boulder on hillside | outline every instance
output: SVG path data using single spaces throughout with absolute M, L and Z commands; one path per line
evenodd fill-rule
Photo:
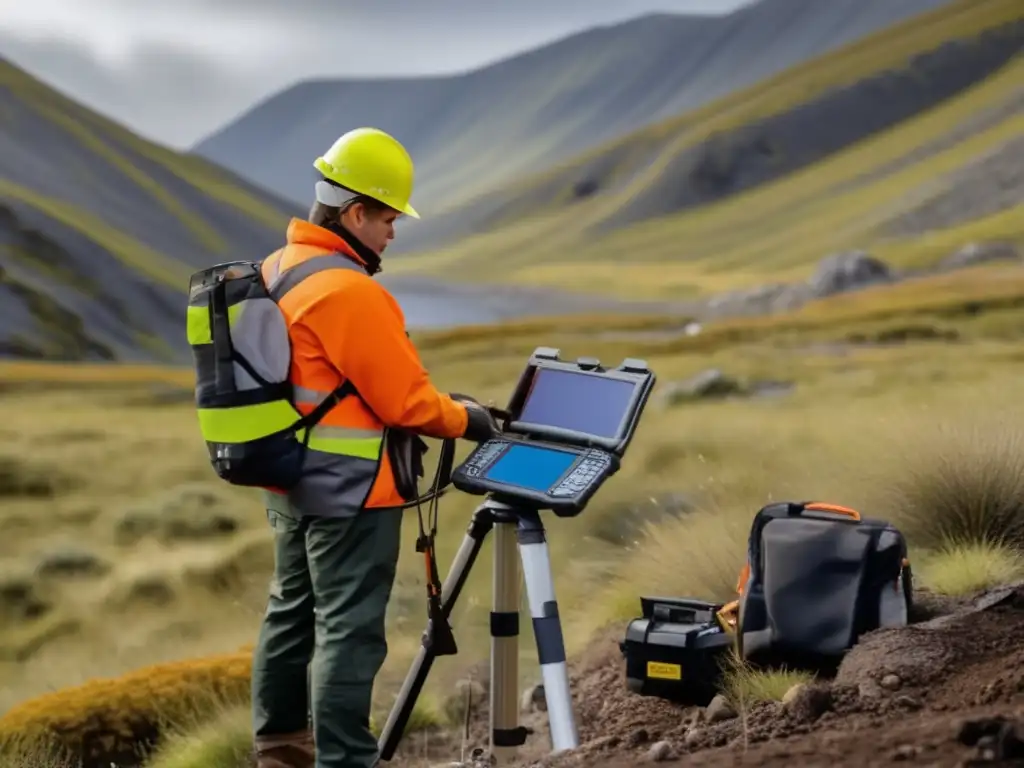
M 992 242 L 973 242 L 969 243 L 948 256 L 939 263 L 939 268 L 947 270 L 958 269 L 999 260 L 1014 261 L 1023 259 L 1024 255 L 1014 243 L 998 241 Z
M 807 281 L 813 295 L 820 298 L 843 292 L 867 287 L 871 285 L 891 282 L 896 278 L 887 264 L 863 251 L 848 251 L 830 255 L 819 262 L 818 269 Z
M 660 400 L 663 406 L 670 407 L 685 402 L 702 399 L 715 399 L 743 393 L 745 388 L 738 380 L 728 376 L 718 369 L 708 369 L 699 372 L 688 379 L 670 382 L 662 389 Z

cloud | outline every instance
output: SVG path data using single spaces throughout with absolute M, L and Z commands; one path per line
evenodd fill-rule
M 528 0 L 489 2 L 474 0 L 189 0 L 36 0 L 6 4 L 0 49 L 7 58 L 90 107 L 118 119 L 149 138 L 182 148 L 272 93 L 305 78 L 429 74 L 463 71 L 550 41 L 591 25 L 612 23 L 650 11 L 726 12 L 750 0 Z

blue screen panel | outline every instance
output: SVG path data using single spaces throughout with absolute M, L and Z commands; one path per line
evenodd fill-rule
M 540 368 L 536 373 L 519 419 L 524 422 L 575 431 L 606 438 L 616 438 L 623 419 L 627 412 L 635 386 L 634 382 L 569 371 Z
M 545 491 L 553 485 L 573 463 L 577 458 L 577 454 L 543 447 L 516 444 L 511 446 L 488 470 L 484 478 L 537 491 Z

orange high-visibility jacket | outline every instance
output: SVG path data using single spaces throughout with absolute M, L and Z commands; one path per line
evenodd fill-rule
M 365 272 L 361 258 L 340 236 L 308 222 L 293 218 L 288 227 L 286 246 L 270 255 L 263 263 L 263 279 L 268 283 L 293 268 L 327 254 L 342 254 L 352 261 L 353 269 L 326 269 L 309 274 L 283 296 L 278 304 L 288 323 L 292 350 L 291 373 L 298 409 L 305 415 L 348 378 L 360 394 L 343 399 L 311 430 L 304 477 L 289 495 L 289 501 L 303 514 L 344 517 L 358 513 L 361 509 L 397 506 L 403 503 L 383 443 L 384 427 L 396 427 L 438 438 L 463 437 L 469 420 L 465 406 L 435 389 L 406 331 L 402 309 L 388 291 Z

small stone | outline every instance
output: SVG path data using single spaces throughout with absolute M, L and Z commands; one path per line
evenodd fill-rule
M 631 731 L 626 740 L 626 745 L 630 747 L 636 747 L 649 741 L 650 737 L 647 731 L 642 728 Z
M 797 722 L 807 723 L 815 721 L 831 708 L 833 701 L 831 688 L 827 685 L 815 684 L 798 684 L 789 689 L 783 699 L 783 705 L 792 715 Z
M 647 754 L 647 758 L 652 762 L 661 762 L 672 758 L 673 751 L 671 743 L 667 741 L 659 741 L 651 746 Z
M 919 747 L 913 745 L 905 744 L 899 746 L 894 750 L 893 757 L 893 761 L 906 761 L 913 760 L 921 751 Z
M 606 735 L 592 740 L 586 744 L 588 750 L 597 751 L 612 748 L 619 745 L 621 741 L 620 737 L 613 735 Z
M 872 699 L 877 698 L 882 695 L 883 690 L 878 684 L 873 681 L 866 681 L 858 685 L 858 697 L 866 699 Z
M 797 683 L 787 690 L 787 691 L 782 698 L 781 701 L 784 706 L 789 706 L 794 702 L 806 685 L 802 683 Z
M 1008 721 L 1004 716 L 997 716 L 962 721 L 956 739 L 962 744 L 968 746 L 974 746 L 985 736 L 997 734 Z
M 902 680 L 896 674 L 888 674 L 883 677 L 880 682 L 880 686 L 885 689 L 890 691 L 894 691 L 900 688 L 902 684 Z
M 520 705 L 521 711 L 527 713 L 535 711 L 546 711 L 546 705 L 545 690 L 543 684 L 539 684 L 525 688 L 522 695 Z
M 920 710 L 923 706 L 921 701 L 909 695 L 902 695 L 894 699 L 894 705 L 902 709 L 910 711 L 915 711 Z
M 703 735 L 703 733 L 701 729 L 697 727 L 692 727 L 685 733 L 684 742 L 689 749 L 697 745 L 700 741 Z
M 715 696 L 706 709 L 705 714 L 708 723 L 715 723 L 731 719 L 736 717 L 737 713 L 731 704 L 725 696 L 720 694 Z

